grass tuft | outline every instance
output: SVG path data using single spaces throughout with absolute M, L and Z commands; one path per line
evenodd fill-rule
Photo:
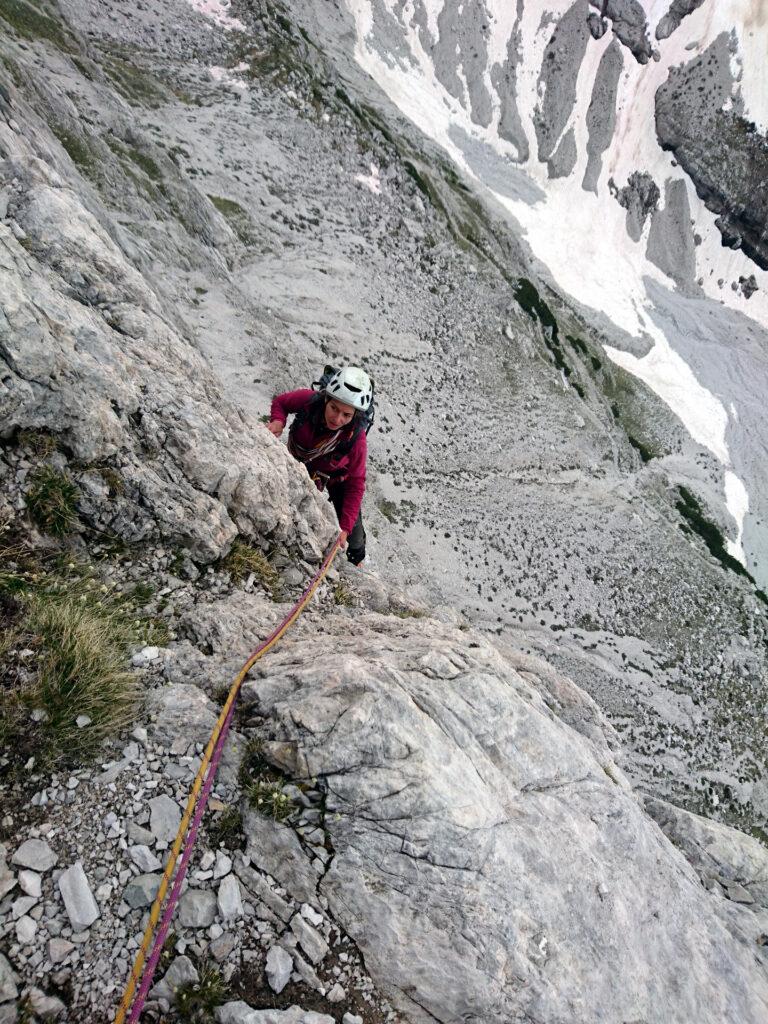
M 0 745 L 34 751 L 43 761 L 82 760 L 94 756 L 104 739 L 129 725 L 134 719 L 139 693 L 134 675 L 126 668 L 130 646 L 137 641 L 135 624 L 118 607 L 106 607 L 82 594 L 59 596 L 34 591 L 21 597 L 22 614 L 20 622 L 6 634 L 4 643 L 10 678 L 0 694 Z M 75 721 L 79 715 L 87 715 L 91 722 L 81 729 Z
M 248 577 L 252 573 L 259 582 L 270 594 L 273 600 L 278 600 L 280 588 L 280 579 L 278 571 L 272 566 L 264 554 L 240 539 L 235 539 L 230 551 L 223 561 L 223 567 L 228 571 L 233 582 L 239 582 Z
M 27 504 L 33 521 L 46 533 L 55 536 L 64 536 L 71 531 L 78 519 L 76 506 L 79 495 L 78 489 L 68 475 L 48 465 L 43 465 L 31 477 L 32 486 L 26 497 Z

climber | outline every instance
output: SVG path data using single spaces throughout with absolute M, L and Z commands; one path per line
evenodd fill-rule
M 361 565 L 365 557 L 366 536 L 362 521 L 361 508 L 366 479 L 367 432 L 373 422 L 374 404 L 373 382 L 362 369 L 351 366 L 340 368 L 326 367 L 323 376 L 312 385 L 318 389 L 301 389 L 277 395 L 273 400 L 267 428 L 277 437 L 282 434 L 288 415 L 295 414 L 288 436 L 288 451 L 299 461 L 303 463 L 320 491 L 327 486 L 328 496 L 335 508 L 340 528 L 342 544 L 347 546 L 347 558 L 353 565 Z

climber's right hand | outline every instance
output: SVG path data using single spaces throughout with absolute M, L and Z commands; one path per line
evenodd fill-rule
M 280 438 L 285 425 L 283 421 L 277 420 L 272 420 L 266 425 L 268 430 L 275 436 Z

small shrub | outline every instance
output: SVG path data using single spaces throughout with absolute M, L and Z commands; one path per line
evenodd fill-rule
M 251 807 L 265 815 L 271 817 L 277 821 L 284 821 L 296 809 L 292 798 L 283 791 L 281 782 L 277 782 L 258 779 L 250 784 L 246 791 L 246 796 Z
M 353 606 L 354 602 L 354 594 L 345 586 L 343 582 L 340 581 L 336 583 L 334 590 L 334 600 L 337 605 L 347 607 Z
M 199 981 L 182 984 L 176 991 L 174 997 L 175 1008 L 182 1024 L 213 1024 L 215 1009 L 229 999 L 230 987 L 219 971 L 211 965 L 204 962 L 199 967 Z
M 229 553 L 224 560 L 223 566 L 228 571 L 233 582 L 239 582 L 253 573 L 255 577 L 265 588 L 270 594 L 273 600 L 278 600 L 280 579 L 278 572 L 269 562 L 264 554 L 241 540 L 236 538 Z
M 77 488 L 69 476 L 51 466 L 46 465 L 38 469 L 32 476 L 32 486 L 26 497 L 27 504 L 33 520 L 44 532 L 54 536 L 62 536 L 70 532 L 77 520 L 76 505 L 79 493 Z

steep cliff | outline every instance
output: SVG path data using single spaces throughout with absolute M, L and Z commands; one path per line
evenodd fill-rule
M 311 380 L 325 361 L 362 361 L 375 372 L 380 398 L 365 512 L 371 550 L 365 570 L 338 565 L 305 615 L 247 683 L 146 1019 L 373 1024 L 383 1021 L 763 1021 L 768 1005 L 768 856 L 758 840 L 692 813 L 700 810 L 763 835 L 768 817 L 764 752 L 765 606 L 753 582 L 728 563 L 721 526 L 680 481 L 699 460 L 698 494 L 708 495 L 718 467 L 649 391 L 603 358 L 602 332 L 537 277 L 521 242 L 432 146 L 308 28 L 273 6 L 144 1 L 134 12 L 111 0 L 13 1 L 0 7 L 0 398 L 2 727 L 0 849 L 0 1021 L 112 1019 L 192 780 L 227 684 L 246 655 L 290 608 L 336 531 L 331 506 L 260 422 L 272 392 Z M 471 105 L 480 124 L 490 109 L 478 84 Z M 594 128 L 593 172 L 604 149 Z

